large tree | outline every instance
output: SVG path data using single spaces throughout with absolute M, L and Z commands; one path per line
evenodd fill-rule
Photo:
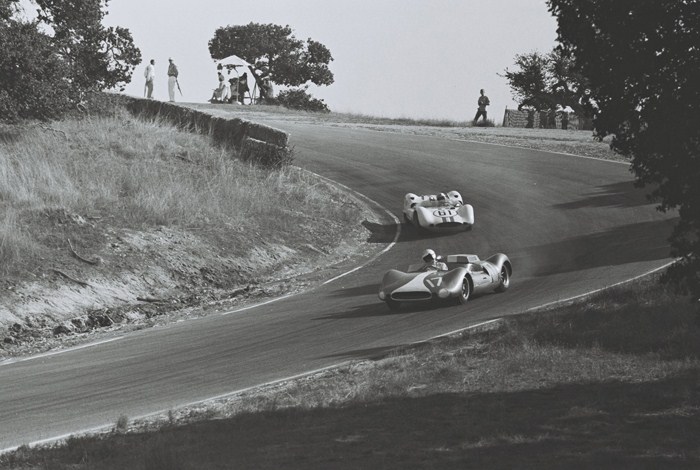
M 523 107 L 530 107 L 536 110 L 551 109 L 555 103 L 552 103 L 552 99 L 548 92 L 547 61 L 547 57 L 536 51 L 531 53 L 517 54 L 515 58 L 515 70 L 505 69 L 504 76 L 509 83 L 513 97 L 519 105 L 519 110 Z
M 48 119 L 60 117 L 70 106 L 71 86 L 66 78 L 69 69 L 55 52 L 50 38 L 37 30 L 34 24 L 7 20 L 0 22 L 0 93 L 0 121 L 13 122 L 25 119 Z
M 508 81 L 514 100 L 519 103 L 519 108 L 528 107 L 538 111 L 556 109 L 557 105 L 564 107 L 569 106 L 578 114 L 585 114 L 582 104 L 582 95 L 585 89 L 585 80 L 578 71 L 571 57 L 564 54 L 561 50 L 556 49 L 546 54 L 537 51 L 515 55 L 515 68 L 511 70 L 507 68 L 502 76 Z
M 104 27 L 102 23 L 109 0 L 32 0 L 37 9 L 37 17 L 33 20 L 24 19 L 18 7 L 19 0 L 0 0 L 0 105 L 0 120 L 13 121 L 20 119 L 46 119 L 60 117 L 70 104 L 78 103 L 87 91 L 99 91 L 123 87 L 130 79 L 134 69 L 141 61 L 141 55 L 128 30 L 120 27 Z
M 578 68 L 589 81 L 589 104 L 595 110 L 594 127 L 598 138 L 613 134 L 612 148 L 631 159 L 638 186 L 651 186 L 650 198 L 658 203 L 661 211 L 677 210 L 680 217 L 671 237 L 672 254 L 682 259 L 670 272 L 670 279 L 675 279 L 683 290 L 700 297 L 700 86 L 700 0 L 549 0 L 549 9 L 558 19 L 558 36 L 563 52 L 574 57 Z
M 281 26 L 273 24 L 260 24 L 252 22 L 246 25 L 237 25 L 218 28 L 209 43 L 209 49 L 212 59 L 219 60 L 234 54 L 252 64 L 251 72 L 261 88 L 262 80 L 267 77 L 272 82 L 282 85 L 296 87 L 310 82 L 319 85 L 331 85 L 335 79 L 328 66 L 333 57 L 326 46 L 309 38 L 305 42 L 296 38 L 290 26 Z
M 68 64 L 71 71 L 70 78 L 74 85 L 82 90 L 103 90 L 115 88 L 123 89 L 123 85 L 129 82 L 134 69 L 141 61 L 141 52 L 134 44 L 130 31 L 122 27 L 104 27 L 101 22 L 107 13 L 107 8 L 110 0 L 34 0 L 38 7 L 38 20 L 51 28 L 54 33 L 52 38 L 58 52 Z

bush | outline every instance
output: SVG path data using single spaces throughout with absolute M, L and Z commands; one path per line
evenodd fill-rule
M 291 89 L 280 92 L 276 98 L 269 98 L 266 102 L 266 104 L 276 104 L 291 109 L 319 112 L 330 112 L 330 110 L 323 100 L 315 98 L 307 93 L 305 89 L 296 88 L 298 89 Z

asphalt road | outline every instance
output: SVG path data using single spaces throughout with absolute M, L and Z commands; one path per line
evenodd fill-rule
M 211 316 L 147 331 L 143 330 L 115 340 L 75 350 L 0 365 L 0 449 L 115 423 L 120 414 L 133 418 L 386 350 L 395 347 L 610 285 L 668 263 L 668 237 L 673 219 L 656 211 L 634 187 L 627 166 L 616 163 L 506 147 L 337 127 L 320 127 L 272 121 L 275 126 L 291 132 L 297 164 L 355 189 L 401 218 L 402 198 L 406 192 L 431 193 L 456 189 L 474 206 L 476 223 L 473 231 L 445 236 L 429 236 L 404 225 L 396 246 L 359 270 L 311 291 L 247 310 Z M 497 252 L 508 253 L 515 269 L 509 291 L 475 298 L 468 305 L 442 308 L 412 308 L 392 313 L 376 296 L 378 283 L 386 269 L 405 266 L 418 260 L 421 251 L 429 246 L 441 254 L 470 252 L 485 257 Z M 383 224 L 366 224 L 378 253 L 393 239 L 397 229 L 388 216 Z M 341 266 L 328 270 L 328 276 L 342 272 Z

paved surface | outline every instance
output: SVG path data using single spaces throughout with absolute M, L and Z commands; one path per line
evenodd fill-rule
M 213 316 L 148 331 L 143 330 L 117 340 L 77 350 L 0 365 L 0 449 L 104 425 L 113 425 L 119 416 L 136 417 L 377 352 L 609 285 L 660 266 L 668 261 L 667 239 L 672 220 L 656 211 L 634 187 L 626 165 L 505 147 L 328 126 L 318 127 L 271 120 L 269 124 L 290 131 L 297 164 L 346 185 L 376 201 L 401 218 L 402 198 L 408 190 L 419 194 L 458 189 L 475 209 L 476 224 L 473 231 L 445 236 L 428 236 L 405 225 L 396 246 L 358 271 L 309 292 L 241 312 Z M 486 257 L 498 251 L 508 254 L 515 267 L 510 291 L 476 298 L 466 306 L 439 308 L 412 308 L 392 313 L 375 297 L 378 284 L 385 270 L 415 262 L 427 246 L 441 253 L 467 252 Z M 367 224 L 378 252 L 391 241 L 396 230 L 388 218 L 385 224 Z

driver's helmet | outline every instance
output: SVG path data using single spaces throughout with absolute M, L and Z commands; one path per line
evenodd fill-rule
M 427 249 L 422 253 L 422 258 L 424 262 L 431 262 L 435 260 L 436 256 L 435 252 L 431 249 Z
M 439 202 L 443 203 L 447 201 L 447 197 L 445 193 L 440 193 L 437 198 L 438 202 Z

